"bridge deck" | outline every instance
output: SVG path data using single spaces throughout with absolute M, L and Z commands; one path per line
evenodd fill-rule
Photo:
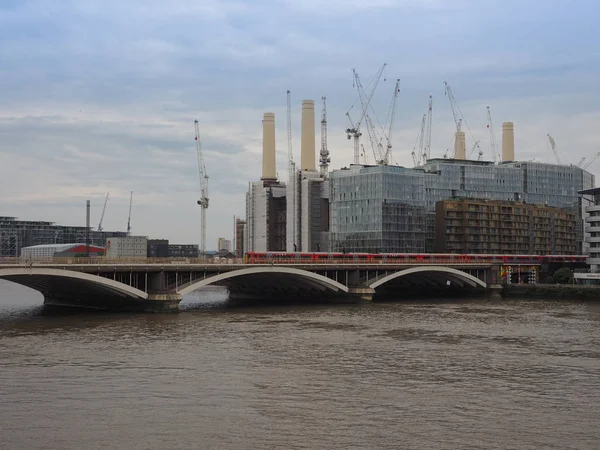
M 0 264 L 0 268 L 52 268 L 85 272 L 128 271 L 160 272 L 165 271 L 207 271 L 211 272 L 235 270 L 254 267 L 286 267 L 309 270 L 397 270 L 402 268 L 420 266 L 432 266 L 462 268 L 488 268 L 494 265 L 488 262 L 458 263 L 432 263 L 426 262 L 418 263 L 414 262 L 406 263 L 329 263 L 295 263 L 261 264 L 257 263 L 249 264 L 242 263 L 224 264 L 206 264 L 164 263 L 159 264 L 137 263 L 114 263 L 71 264 L 57 263 L 24 263 Z M 530 266 L 531 264 L 523 264 Z

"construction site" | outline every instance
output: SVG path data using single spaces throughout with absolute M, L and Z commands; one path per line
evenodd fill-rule
M 449 83 L 444 82 L 444 93 L 448 100 L 455 128 L 452 147 L 439 157 L 432 156 L 433 95 L 428 95 L 427 110 L 422 116 L 411 155 L 414 167 L 404 167 L 397 164 L 394 153 L 393 139 L 401 79 L 395 80 L 390 102 L 384 113 L 376 113 L 373 100 L 386 67 L 384 63 L 365 86 L 357 70 L 352 69 L 352 84 L 357 93 L 346 114 L 347 127 L 341 130 L 352 144 L 347 151 L 352 153 L 353 163 L 346 167 L 330 170 L 331 159 L 328 144 L 327 97 L 321 96 L 320 115 L 317 119 L 315 100 L 305 99 L 299 104 L 301 116 L 300 159 L 295 160 L 292 145 L 292 103 L 290 90 L 286 91 L 288 180 L 279 180 L 276 168 L 276 118 L 274 112 L 264 112 L 262 123 L 262 173 L 259 179 L 249 182 L 243 218 L 234 216 L 233 241 L 236 256 L 241 257 L 246 251 L 319 252 L 430 252 L 443 247 L 447 251 L 458 251 L 458 247 L 439 243 L 442 233 L 461 233 L 462 247 L 483 252 L 493 252 L 505 249 L 520 253 L 525 247 L 508 244 L 520 230 L 503 223 L 506 242 L 499 242 L 497 247 L 467 245 L 497 232 L 489 219 L 471 214 L 478 211 L 467 211 L 458 232 L 450 215 L 436 221 L 436 204 L 463 199 L 523 204 L 529 212 L 537 205 L 541 208 L 558 208 L 556 216 L 573 218 L 575 224 L 572 236 L 564 236 L 568 244 L 551 247 L 573 249 L 578 253 L 585 252 L 583 220 L 585 215 L 580 192 L 595 187 L 595 178 L 587 169 L 600 156 L 599 152 L 574 164 L 563 164 L 555 141 L 549 133 L 546 137 L 556 159 L 556 164 L 518 160 L 515 149 L 515 125 L 511 122 L 502 122 L 501 142 L 498 146 L 490 106 L 486 108 L 489 152 L 484 153 L 480 140 L 476 138 L 459 106 Z M 110 194 L 106 194 L 98 226 L 92 229 L 88 200 L 86 226 L 60 226 L 50 222 L 20 221 L 13 217 L 0 217 L 0 256 L 20 256 L 22 247 L 63 244 L 81 244 L 106 247 L 109 238 L 131 238 L 131 210 L 134 194 L 130 192 L 126 231 L 104 231 L 102 225 Z M 196 252 L 199 257 L 206 257 L 207 211 L 209 207 L 208 177 L 200 135 L 200 123 L 193 120 L 199 182 L 200 240 Z M 317 147 L 316 124 L 320 120 L 320 146 Z M 123 240 L 110 250 L 130 248 Z M 143 252 L 131 242 L 136 257 Z
M 391 102 L 383 121 L 379 120 L 371 102 L 385 68 L 385 63 L 364 87 L 357 70 L 352 71 L 357 98 L 346 114 L 348 126 L 345 131 L 348 140 L 352 140 L 353 162 L 349 167 L 329 170 L 330 154 L 327 144 L 327 121 L 326 98 L 322 96 L 321 146 L 317 168 L 314 100 L 303 100 L 301 107 L 301 155 L 299 168 L 293 157 L 290 91 L 287 91 L 288 182 L 278 180 L 275 169 L 275 113 L 265 113 L 263 120 L 263 173 L 259 181 L 251 182 L 246 197 L 246 218 L 244 226 L 244 251 L 329 252 L 433 252 L 436 247 L 436 235 L 444 234 L 441 220 L 436 225 L 436 203 L 450 200 L 469 199 L 500 202 L 497 206 L 524 204 L 523 209 L 535 216 L 555 216 L 561 230 L 561 240 L 548 247 L 534 246 L 528 241 L 519 246 L 515 236 L 523 231 L 507 222 L 503 223 L 501 238 L 497 246 L 462 246 L 476 252 L 495 252 L 526 253 L 535 248 L 541 252 L 569 250 L 579 254 L 586 251 L 584 239 L 584 208 L 581 191 L 595 186 L 594 176 L 586 169 L 600 156 L 600 152 L 575 164 L 562 164 L 555 140 L 548 134 L 547 139 L 556 158 L 556 164 L 518 160 L 515 155 L 515 125 L 511 122 L 503 122 L 501 144 L 497 144 L 490 106 L 486 108 L 490 159 L 484 161 L 481 141 L 475 138 L 449 84 L 444 81 L 444 92 L 449 101 L 455 126 L 452 153 L 448 149 L 442 157 L 431 157 L 433 97 L 429 95 L 427 112 L 423 115 L 415 144 L 411 153 L 414 166 L 409 168 L 395 164 L 392 141 L 400 81 L 396 80 Z M 480 241 L 482 236 L 499 234 L 495 221 L 470 215 L 461 227 L 464 242 Z M 460 251 L 445 245 L 446 252 Z M 539 225 L 550 227 L 552 221 Z

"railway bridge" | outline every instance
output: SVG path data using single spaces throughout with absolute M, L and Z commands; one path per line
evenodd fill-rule
M 443 263 L 419 262 L 339 262 L 332 261 L 309 263 L 245 263 L 239 259 L 224 263 L 189 262 L 167 259 L 139 261 L 81 259 L 59 262 L 28 262 L 17 259 L 0 261 L 0 278 L 29 287 L 42 293 L 45 304 L 119 310 L 132 310 L 153 312 L 176 311 L 183 296 L 205 286 L 216 285 L 227 287 L 230 297 L 266 299 L 306 298 L 354 301 L 389 295 L 399 297 L 424 290 L 444 295 L 465 292 L 484 292 L 500 282 L 500 267 L 483 261 Z

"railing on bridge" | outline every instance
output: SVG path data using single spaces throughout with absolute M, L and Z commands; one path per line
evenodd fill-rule
M 340 254 L 332 253 L 292 253 L 274 252 L 262 253 L 250 252 L 243 258 L 166 258 L 132 257 L 113 258 L 101 257 L 0 257 L 0 265 L 44 265 L 48 264 L 65 265 L 240 265 L 268 264 L 273 265 L 375 265 L 436 264 L 459 265 L 538 265 L 548 262 L 585 262 L 586 255 L 484 255 L 472 254 L 468 255 L 458 254 L 377 254 L 355 253 Z

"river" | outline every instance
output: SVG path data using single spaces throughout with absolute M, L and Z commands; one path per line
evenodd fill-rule
M 223 291 L 215 289 L 185 298 L 180 314 L 159 315 L 68 312 L 46 312 L 39 294 L 0 279 L 0 449 L 468 449 L 599 449 L 600 435 L 600 303 L 487 299 L 410 301 L 354 305 L 274 305 L 259 307 L 227 304 Z

